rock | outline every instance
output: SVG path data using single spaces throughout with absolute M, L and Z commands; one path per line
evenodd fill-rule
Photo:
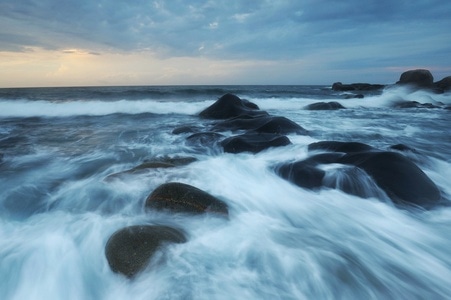
M 228 216 L 228 208 L 225 203 L 211 195 L 193 186 L 176 182 L 172 182 L 161 185 L 150 194 L 147 198 L 145 204 L 145 209 L 166 210 L 179 213 L 190 213 L 194 214 L 213 213 L 225 216 Z
M 182 126 L 175 128 L 172 132 L 172 134 L 176 134 L 191 133 L 196 133 L 200 131 L 200 128 L 196 126 Z
M 387 194 L 395 203 L 402 204 L 411 204 L 428 208 L 440 202 L 441 196 L 439 189 L 425 173 L 412 162 L 401 154 L 393 152 L 364 152 L 362 153 L 351 153 L 347 154 L 338 160 L 338 163 L 354 165 L 362 169 L 373 178 L 377 185 L 384 190 Z
M 305 161 L 298 161 L 298 162 L 283 164 L 275 168 L 275 172 L 281 177 L 301 187 L 309 189 L 314 189 L 318 188 L 322 186 L 322 181 L 325 175 L 325 171 L 322 170 Z
M 418 153 L 417 150 L 414 149 L 406 145 L 402 144 L 395 144 L 397 145 L 393 145 L 389 147 L 391 149 L 400 151 L 404 152 L 409 151 L 414 153 Z
M 218 123 L 214 126 L 212 130 L 219 130 L 223 131 L 228 130 L 232 131 L 241 130 L 246 130 L 261 133 L 286 134 L 307 134 L 307 130 L 306 130 L 299 125 L 292 121 L 284 117 L 270 116 L 265 116 L 253 117 L 245 116 L 244 118 L 238 117 L 222 121 Z
M 109 238 L 105 248 L 105 253 L 109 266 L 113 272 L 120 273 L 130 278 L 146 268 L 152 257 L 158 250 L 162 249 L 165 245 L 173 243 L 186 243 L 186 238 L 183 232 L 167 226 L 142 225 L 140 226 L 130 226 L 117 231 Z
M 344 84 L 340 83 L 342 82 L 335 82 L 332 86 L 332 90 L 337 91 L 369 91 L 380 90 L 384 88 L 386 86 L 379 84 L 360 83 Z
M 451 76 L 448 76 L 439 81 L 434 83 L 434 87 L 435 86 L 438 88 L 443 90 L 444 91 L 450 91 L 451 89 Z
M 219 98 L 216 102 L 199 113 L 200 117 L 211 119 L 226 119 L 236 117 L 241 115 L 245 115 L 254 116 L 268 115 L 267 112 L 261 111 L 256 104 L 249 102 L 250 101 L 240 99 L 238 96 L 228 93 Z
M 333 110 L 344 109 L 346 108 L 339 103 L 337 102 L 332 101 L 334 102 L 318 102 L 305 106 L 304 109 L 311 110 Z
M 186 144 L 189 146 L 195 147 L 199 150 L 203 150 L 217 146 L 219 140 L 223 138 L 225 136 L 216 132 L 202 132 L 200 133 L 196 133 L 191 135 L 186 138 Z
M 357 142 L 349 142 L 329 141 L 323 141 L 314 143 L 308 145 L 308 150 L 311 151 L 318 150 L 322 150 L 334 152 L 341 152 L 346 153 L 359 152 L 376 150 L 376 149 L 366 144 Z
M 404 101 L 400 102 L 394 103 L 393 108 L 440 108 L 440 106 L 437 106 L 431 103 L 420 103 L 416 101 Z
M 347 94 L 346 96 L 345 94 L 345 99 L 363 99 L 364 97 L 364 95 L 362 94 Z
M 417 69 L 413 70 L 410 70 L 405 72 L 401 74 L 399 81 L 395 84 L 406 84 L 413 85 L 419 87 L 423 87 L 429 88 L 427 87 L 432 87 L 434 79 L 430 71 L 425 69 Z
M 221 142 L 222 147 L 223 147 L 225 152 L 232 153 L 237 153 L 246 152 L 257 153 L 264 150 L 272 147 L 276 147 L 285 146 L 291 144 L 290 140 L 286 136 L 275 134 L 246 133 L 241 135 L 231 137 L 226 139 Z
M 106 180 L 109 180 L 125 174 L 137 174 L 145 172 L 150 169 L 165 168 L 172 168 L 187 165 L 198 160 L 193 157 L 172 157 L 174 158 L 166 157 L 162 158 L 148 161 L 146 161 L 139 165 L 131 169 L 124 171 L 112 174 L 106 177 Z

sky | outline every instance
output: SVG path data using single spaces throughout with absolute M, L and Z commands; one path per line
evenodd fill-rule
M 110 0 L 0 0 L 0 87 L 63 86 L 209 84 L 331 84 L 337 81 L 345 83 L 365 82 L 374 83 L 395 83 L 401 73 L 410 69 L 425 68 L 431 71 L 436 81 L 451 74 L 451 0 L 291 0 L 232 0 L 224 1 L 194 0 L 188 1 Z

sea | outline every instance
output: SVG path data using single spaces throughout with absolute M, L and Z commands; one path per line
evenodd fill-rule
M 320 141 L 361 142 L 382 150 L 389 150 L 391 145 L 402 144 L 414 150 L 399 152 L 412 160 L 439 188 L 445 201 L 451 202 L 451 93 L 437 94 L 427 91 L 391 86 L 379 91 L 364 92 L 364 98 L 353 98 L 352 92 L 333 91 L 330 86 L 143 86 L 121 87 L 18 88 L 0 89 L 0 299 L 112 299 L 451 299 L 451 206 L 443 205 L 430 209 L 397 206 L 386 197 L 361 198 L 332 188 L 313 190 L 304 189 L 278 176 L 274 169 L 277 164 L 305 159 L 312 155 L 307 145 Z M 214 147 L 192 147 L 187 141 L 187 134 L 172 134 L 173 129 L 183 126 L 193 126 L 207 132 L 216 121 L 199 118 L 198 114 L 228 92 L 256 104 L 271 115 L 286 117 L 307 129 L 308 135 L 287 135 L 292 144 L 259 152 L 231 154 Z M 111 271 L 105 256 L 105 245 L 114 232 L 129 225 L 161 224 L 183 229 L 187 236 L 187 243 L 170 245 L 164 251 L 164 261 L 148 268 L 131 279 Z M 209 215 L 195 215 L 144 210 L 145 199 L 155 189 L 166 182 L 180 182 L 194 186 L 222 200 L 229 208 L 229 219 Z M 149 168 L 138 172 L 121 173 L 147 161 L 166 158 L 189 157 L 197 159 L 193 163 L 172 168 Z M 306 110 L 308 104 L 331 101 L 340 102 L 346 109 L 332 110 Z M 405 101 L 416 101 L 428 105 L 401 109 L 395 104 Z M 227 131 L 221 134 L 232 136 L 235 132 Z

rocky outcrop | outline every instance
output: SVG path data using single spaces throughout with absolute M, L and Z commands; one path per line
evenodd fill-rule
M 451 91 L 451 76 L 448 76 L 439 81 L 434 83 L 434 85 L 435 87 L 440 89 L 444 91 L 445 92 Z
M 216 101 L 216 102 L 199 113 L 199 117 L 210 119 L 226 119 L 244 115 L 254 116 L 258 116 L 267 115 L 267 113 L 263 111 L 259 110 L 258 106 L 255 104 L 246 100 L 241 99 L 237 96 L 232 94 L 225 94 Z
M 272 147 L 276 147 L 285 146 L 291 144 L 290 140 L 286 136 L 275 134 L 268 134 L 248 133 L 240 135 L 236 136 L 233 136 L 222 141 L 221 144 L 225 152 L 230 153 L 237 153 L 246 152 L 257 153 Z
M 122 274 L 131 278 L 146 268 L 156 252 L 163 249 L 166 245 L 177 243 L 183 243 L 187 241 L 184 233 L 177 229 L 167 226 L 145 225 L 127 227 L 117 231 L 109 238 L 105 248 L 105 254 L 109 265 L 112 271 Z
M 206 213 L 211 213 L 228 216 L 228 208 L 225 203 L 213 196 L 193 186 L 186 184 L 175 182 L 162 184 L 148 196 L 145 203 L 146 210 L 160 210 L 181 213 L 201 214 Z
M 381 90 L 386 86 L 384 85 L 378 84 L 360 83 L 344 84 L 340 82 L 334 82 L 332 86 L 332 90 L 337 91 L 370 91 Z
M 412 162 L 401 154 L 393 152 L 364 152 L 362 153 L 353 153 L 347 154 L 338 160 L 338 163 L 354 165 L 362 169 L 373 178 L 377 185 L 382 188 L 395 203 L 404 204 L 411 204 L 424 207 L 430 207 L 435 205 L 441 200 L 441 194 L 438 188 L 424 172 Z
M 309 110 L 332 110 L 345 109 L 345 107 L 338 102 L 333 101 L 331 102 L 318 102 L 310 104 L 304 107 L 304 109 Z
M 429 88 L 433 86 L 434 79 L 430 71 L 425 69 L 416 69 L 414 70 L 410 70 L 402 73 L 399 80 L 396 84 L 400 84 L 404 85 L 407 84 L 412 85 L 418 87 Z

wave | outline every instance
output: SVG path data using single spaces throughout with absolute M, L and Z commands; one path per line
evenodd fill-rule
M 139 100 L 130 101 L 128 100 L 123 100 L 108 102 L 96 100 L 92 101 L 75 101 L 65 102 L 35 101 L 22 100 L 10 101 L 0 101 L 0 106 L 2 109 L 0 112 L 0 117 L 57 117 L 80 116 L 98 116 L 121 113 L 122 114 L 140 114 L 144 113 L 163 114 L 183 114 L 190 115 L 195 114 L 210 104 L 210 101 L 202 102 L 181 102 L 165 101 Z

